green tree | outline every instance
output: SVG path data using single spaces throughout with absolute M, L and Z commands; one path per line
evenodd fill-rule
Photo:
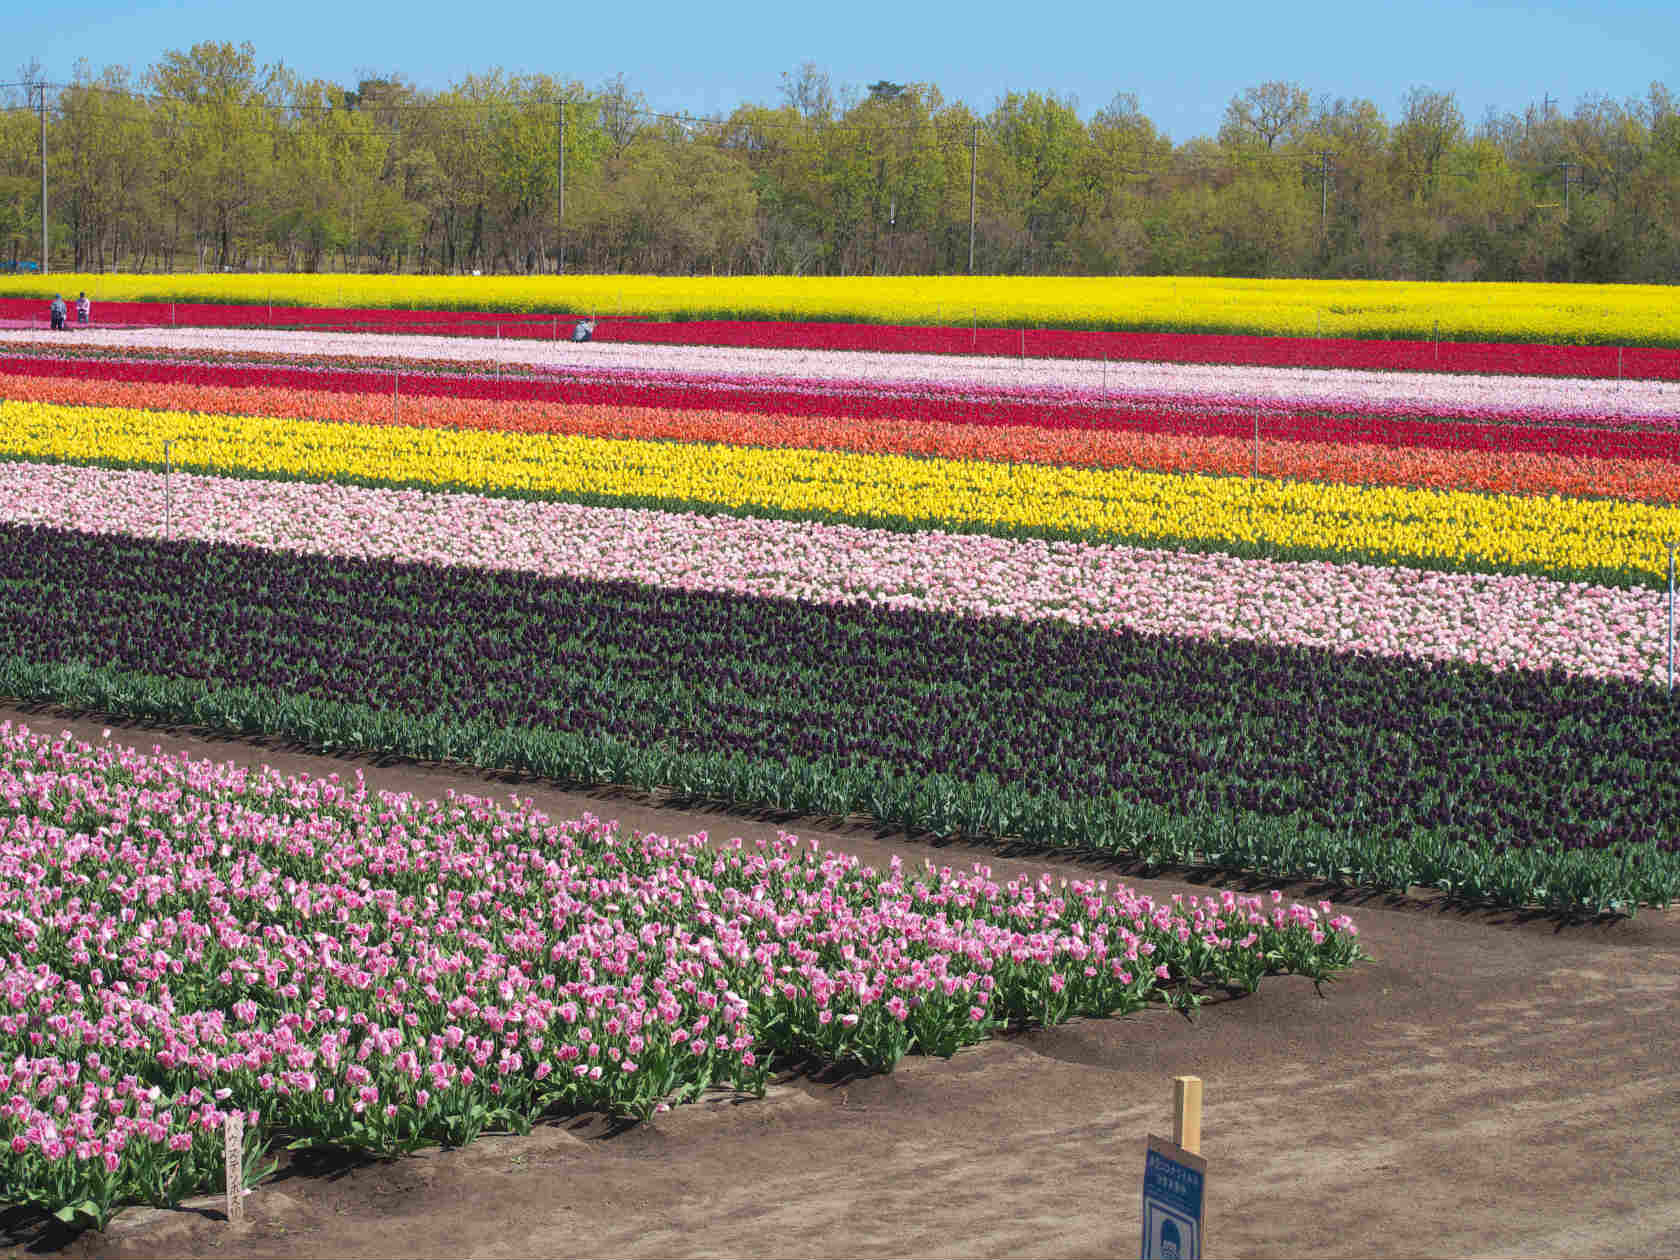
M 1018 262 L 1028 270 L 1041 270 L 1067 260 L 1056 247 L 1079 214 L 1078 162 L 1088 139 L 1074 99 L 1034 91 L 1023 94 L 1011 93 L 1003 98 L 988 118 L 988 132 L 1007 159 L 1007 185 L 997 191 L 1010 198 L 1019 213 L 1024 230 L 1024 256 Z
M 1291 143 L 1307 128 L 1312 112 L 1311 100 L 1307 92 L 1297 84 L 1278 81 L 1270 81 L 1245 89 L 1228 102 L 1218 137 L 1220 144 L 1230 149 L 1258 148 L 1268 152 Z
M 39 117 L 31 107 L 35 103 L 34 86 L 45 78 L 38 62 L 32 62 L 18 69 L 19 85 L 4 90 L 0 112 L 0 246 L 7 261 L 15 266 L 21 259 L 37 259 L 40 252 L 40 210 Z
M 1088 142 L 1081 150 L 1077 164 L 1078 218 L 1069 235 L 1073 264 L 1079 272 L 1130 274 L 1149 269 L 1151 250 L 1145 223 L 1147 206 L 1171 165 L 1172 144 L 1143 112 L 1135 94 L 1121 93 L 1093 117 L 1088 129 Z
M 1438 92 L 1419 85 L 1409 90 L 1404 99 L 1402 117 L 1391 133 L 1391 162 L 1402 187 L 1414 202 L 1431 203 L 1440 192 L 1442 164 L 1447 156 L 1464 137 L 1464 121 L 1453 92 Z
M 255 211 L 272 168 L 276 121 L 270 107 L 281 77 L 273 67 L 258 67 L 252 44 L 196 43 L 187 53 L 169 52 L 150 70 L 147 84 L 156 96 L 163 141 L 167 198 L 192 229 L 200 267 L 211 250 L 219 267 L 233 266 L 242 250 L 254 242 Z

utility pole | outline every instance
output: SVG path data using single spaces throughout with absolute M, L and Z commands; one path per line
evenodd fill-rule
M 1331 152 L 1327 150 L 1320 150 L 1321 200 L 1321 238 L 1327 238 L 1327 196 L 1328 182 L 1330 175 Z
M 968 272 L 971 276 L 974 272 L 975 255 L 976 192 L 978 141 L 979 126 L 976 122 L 973 127 L 971 139 L 971 179 L 970 202 L 970 240 Z
M 561 277 L 566 271 L 566 102 L 562 101 L 558 105 L 558 141 L 553 145 L 559 165 L 559 202 L 554 205 L 554 236 L 556 240 L 554 247 L 554 274 Z
M 48 196 L 47 138 L 46 123 L 46 100 L 47 86 L 44 80 L 37 84 L 40 120 L 41 211 L 41 275 L 49 272 Z
M 1562 164 L 1564 175 L 1565 207 L 1565 219 L 1567 223 L 1570 218 L 1570 199 L 1571 171 L 1577 165 L 1568 161 Z

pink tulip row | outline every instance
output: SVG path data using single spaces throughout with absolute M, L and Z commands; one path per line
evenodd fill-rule
M 987 867 L 873 870 L 785 834 L 773 843 L 708 845 L 705 837 L 627 836 L 594 818 L 555 823 L 528 806 L 461 795 L 426 802 L 338 780 L 297 778 L 43 735 L 0 724 L 0 920 L 9 946 L 0 962 L 0 1180 L 15 1199 L 191 1193 L 179 1164 L 206 1151 L 230 1108 L 247 1109 L 252 1124 L 382 1152 L 470 1137 L 487 1124 L 520 1125 L 548 1107 L 649 1113 L 712 1083 L 761 1088 L 768 1054 L 800 1049 L 887 1066 L 909 1049 L 946 1053 L 1017 1020 L 1128 1010 L 1199 981 L 1248 987 L 1278 969 L 1325 977 L 1358 958 L 1353 922 L 1329 910 L 1235 895 L 1157 901 L 1106 881 L 995 880 Z
M 1250 640 L 1433 660 L 1464 659 L 1500 668 L 1557 668 L 1592 677 L 1655 681 L 1663 677 L 1664 609 L 1661 593 L 1517 576 L 1454 574 L 1355 564 L 1285 562 L 1115 546 L 926 532 L 914 534 L 805 522 L 748 519 L 325 484 L 273 482 L 176 474 L 168 484 L 174 536 L 273 549 L 480 567 L 749 595 L 1022 618 L 1054 618 L 1097 627 Z M 157 473 L 14 463 L 0 465 L 0 520 L 92 532 L 151 535 L 161 532 L 165 513 L 165 479 Z
M 650 379 L 700 390 L 713 385 L 808 393 L 860 391 L 917 396 L 1037 399 L 1047 403 L 1152 402 L 1175 408 L 1350 411 L 1377 416 L 1610 423 L 1680 429 L 1680 382 L 1461 375 L 1235 366 L 964 358 L 930 355 L 584 343 L 500 342 L 442 337 L 220 329 L 85 332 L 77 347 L 99 346 L 137 354 L 152 349 L 266 354 L 287 358 L 318 356 L 389 361 L 500 363 L 521 369 L 627 382 Z M 0 346 L 59 345 L 40 332 L 0 332 Z

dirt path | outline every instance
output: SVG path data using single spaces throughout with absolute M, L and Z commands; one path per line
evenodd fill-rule
M 234 1232 L 210 1214 L 125 1212 L 108 1236 L 79 1239 L 72 1254 L 136 1256 L 273 1256 L 1136 1255 L 1143 1137 L 1170 1130 L 1170 1076 L 1190 1071 L 1205 1079 L 1209 1255 L 1680 1255 L 1679 912 L 1646 912 L 1635 922 L 1564 924 L 1546 918 L 1372 899 L 1351 907 L 1374 959 L 1319 996 L 1307 981 L 1269 980 L 1255 997 L 1207 1006 L 1191 1021 L 1165 1011 L 1026 1034 L 941 1061 L 909 1059 L 893 1075 L 833 1083 L 793 1080 L 754 1103 L 704 1102 L 613 1137 L 583 1120 L 443 1153 L 325 1173 L 292 1169 L 250 1196 L 251 1223 Z M 444 768 L 317 757 L 288 747 L 171 731 L 112 728 L 126 742 L 316 774 L 366 772 L 371 786 L 420 792 L 516 790 L 556 816 L 591 811 L 635 828 L 752 836 L 778 823 L 668 809 L 608 793 L 581 794 Z M 880 863 L 890 854 L 1088 875 L 1098 864 L 878 839 L 866 828 L 781 824 Z M 0 717 L 99 739 L 102 721 L 0 708 Z M 1127 879 L 1155 893 L 1187 885 Z

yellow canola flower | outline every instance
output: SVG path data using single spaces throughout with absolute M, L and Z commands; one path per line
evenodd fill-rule
M 1607 345 L 1680 345 L 1680 310 L 1672 286 L 1181 277 L 1038 277 L 948 276 L 859 277 L 578 275 L 556 276 L 226 275 L 228 274 L 0 276 L 0 296 L 48 300 L 56 291 L 87 291 L 96 305 L 107 302 L 195 302 L 335 308 L 385 308 L 590 314 L 605 318 L 844 321 L 1021 327 L 1072 327 L 1294 336 L 1430 338 Z
M 1616 569 L 1650 577 L 1666 574 L 1665 538 L 1680 537 L 1680 508 L 1641 503 L 1314 483 L 833 452 L 343 423 L 7 402 L 0 404 L 0 455 L 162 465 L 165 440 L 177 465 L 320 480 L 357 479 L 551 495 L 694 501 L 726 507 L 996 530 L 1023 528 L 1166 543 L 1253 543 L 1376 556 L 1470 570 L 1513 567 L 1564 574 L 1590 569 Z

